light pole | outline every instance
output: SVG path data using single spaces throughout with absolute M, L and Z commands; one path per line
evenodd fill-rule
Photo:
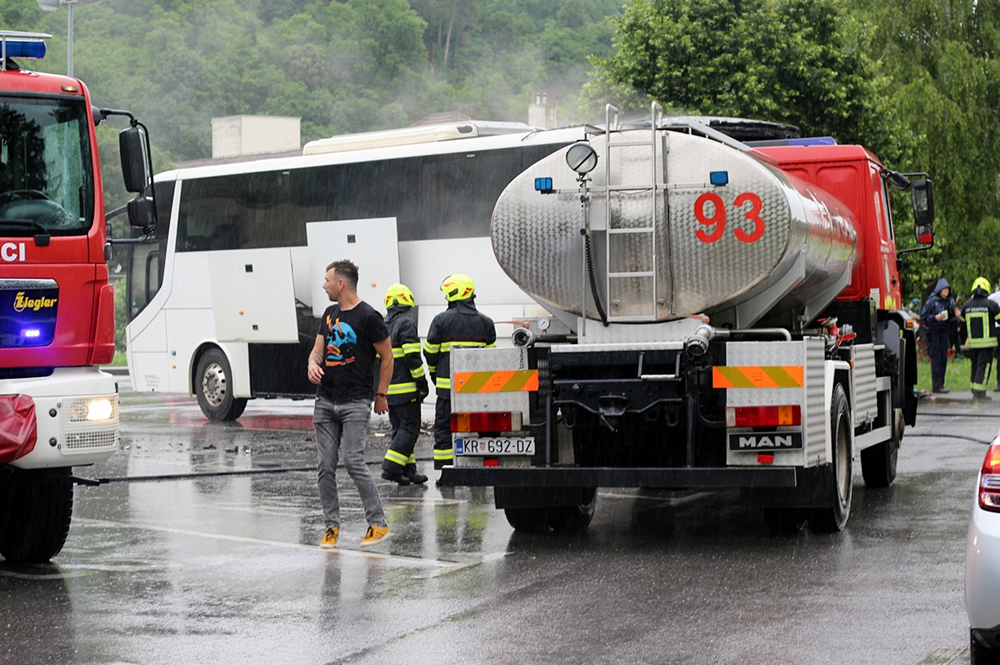
M 102 0 L 35 0 L 40 8 L 45 11 L 55 11 L 64 5 L 68 7 L 67 50 L 67 75 L 73 77 L 73 6 L 76 4 L 98 4 Z

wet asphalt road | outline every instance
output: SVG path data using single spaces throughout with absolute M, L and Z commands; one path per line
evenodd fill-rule
M 113 479 L 100 487 L 77 488 L 74 521 L 66 547 L 49 567 L 0 566 L 0 663 L 292 663 L 818 663 L 968 663 L 968 630 L 962 595 L 964 540 L 978 466 L 1000 422 L 1000 403 L 922 402 L 917 428 L 907 428 L 894 487 L 868 492 L 855 462 L 854 500 L 848 530 L 838 535 L 769 536 L 761 517 L 731 492 L 656 492 L 603 488 L 593 523 L 584 534 L 532 538 L 514 533 L 486 490 L 407 487 L 378 480 L 392 533 L 387 541 L 363 552 L 358 544 L 365 528 L 360 502 L 346 473 L 340 479 L 344 523 L 338 551 L 318 549 L 323 524 L 312 471 L 152 480 L 141 477 L 270 468 L 300 468 L 314 465 L 310 402 L 251 402 L 239 424 L 207 423 L 193 399 L 131 393 L 122 379 L 122 448 L 107 464 L 76 470 L 79 476 Z M 374 473 L 387 444 L 386 421 L 374 421 L 367 454 Z M 417 457 L 430 458 L 430 438 L 422 434 Z

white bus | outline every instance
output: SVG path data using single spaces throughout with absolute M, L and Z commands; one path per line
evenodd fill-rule
M 179 169 L 156 176 L 159 226 L 150 240 L 129 246 L 127 352 L 130 373 L 135 390 L 195 394 L 205 415 L 214 420 L 238 419 L 250 398 L 312 397 L 316 390 L 306 379 L 306 361 L 328 301 L 321 287 L 327 263 L 348 258 L 359 265 L 361 298 L 380 310 L 386 288 L 400 280 L 415 294 L 418 329 L 424 338 L 433 316 L 446 308 L 438 284 L 451 272 L 467 273 L 476 281 L 478 308 L 499 322 L 547 314 L 505 275 L 495 260 L 490 239 L 490 219 L 495 202 L 507 184 L 532 163 L 585 136 L 582 127 L 541 132 L 519 123 L 468 122 L 336 137 L 306 144 L 302 155 Z M 509 336 L 513 326 L 500 323 L 497 337 Z

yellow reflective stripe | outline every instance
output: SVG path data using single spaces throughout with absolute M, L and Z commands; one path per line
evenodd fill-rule
M 385 455 L 385 459 L 402 466 L 406 465 L 408 460 L 407 457 L 393 450 L 389 449 Z
M 441 344 L 441 348 L 442 352 L 449 351 L 453 348 L 457 347 L 472 348 L 486 348 L 489 346 L 485 342 L 471 341 L 452 341 L 450 342 L 445 342 Z
M 421 377 L 425 376 L 425 372 L 422 364 L 419 368 L 410 370 L 411 377 L 415 379 L 421 378 Z
M 495 348 L 495 343 L 489 343 L 491 344 L 487 344 L 485 348 Z
M 451 380 L 449 376 L 449 378 L 441 377 L 437 377 L 436 382 L 436 388 L 450 390 L 451 386 Z
M 434 366 L 428 365 L 427 369 L 429 373 L 433 374 L 434 373 L 436 372 L 436 366 Z
M 420 342 L 415 342 L 413 343 L 404 343 L 402 346 L 404 353 L 420 353 Z
M 413 382 L 390 384 L 387 390 L 387 395 L 394 395 L 403 394 L 411 392 L 416 392 L 417 388 L 416 383 Z
M 404 358 L 405 353 L 403 349 L 398 347 L 392 347 L 394 359 Z
M 440 344 L 433 344 L 425 341 L 423 347 L 424 353 L 438 353 L 440 350 Z
M 445 460 L 449 460 L 453 459 L 454 455 L 452 449 L 439 449 L 435 448 L 433 451 L 433 457 L 435 461 Z
M 407 465 L 413 464 L 414 466 L 416 463 L 416 458 L 414 454 L 411 454 L 407 460 Z

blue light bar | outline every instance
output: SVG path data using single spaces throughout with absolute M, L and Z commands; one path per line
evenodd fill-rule
M 535 190 L 545 194 L 551 193 L 554 191 L 553 186 L 553 179 L 550 177 L 542 177 L 540 178 L 535 178 Z
M 7 57 L 34 59 L 43 59 L 46 54 L 46 46 L 45 42 L 39 41 L 6 41 L 6 53 Z
M 21 331 L 21 336 L 26 338 L 33 339 L 39 338 L 41 335 L 40 329 L 34 328 L 26 328 Z
M 837 145 L 835 139 L 832 137 L 827 136 L 823 137 L 812 137 L 793 139 L 788 139 L 788 146 L 814 146 Z
M 714 186 L 722 186 L 727 185 L 729 181 L 728 172 L 726 171 L 714 171 L 710 173 L 710 183 Z

